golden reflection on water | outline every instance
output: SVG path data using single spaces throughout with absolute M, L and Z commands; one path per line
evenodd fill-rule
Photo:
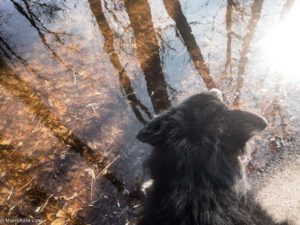
M 261 50 L 262 48 L 263 55 L 269 67 L 272 72 L 279 73 L 284 81 L 291 82 L 300 81 L 300 69 L 299 65 L 300 43 L 300 28 L 299 24 L 300 18 L 300 2 L 296 1 L 293 6 L 290 12 L 287 16 L 283 18 L 279 25 L 271 29 L 265 37 L 261 39 L 260 46 Z

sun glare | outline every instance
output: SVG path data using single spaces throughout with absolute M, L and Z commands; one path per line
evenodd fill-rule
M 260 44 L 263 54 L 263 58 L 265 58 L 269 67 L 272 71 L 280 74 L 286 79 L 293 81 L 300 81 L 300 63 L 299 59 L 300 53 L 300 1 L 296 1 L 293 6 L 290 12 L 277 27 L 271 30 L 262 40 Z

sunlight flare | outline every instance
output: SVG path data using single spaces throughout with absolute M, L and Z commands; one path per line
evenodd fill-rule
M 300 46 L 300 2 L 295 2 L 289 14 L 283 20 L 278 26 L 273 29 L 262 39 L 260 43 L 260 47 L 263 52 L 263 56 L 266 60 L 268 65 L 272 72 L 276 72 L 282 75 L 286 79 L 293 81 L 300 81 L 300 68 L 299 64 Z

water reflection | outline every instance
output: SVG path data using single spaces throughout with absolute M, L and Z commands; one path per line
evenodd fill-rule
M 177 28 L 182 39 L 190 54 L 193 61 L 198 72 L 202 78 L 208 89 L 215 88 L 216 88 L 216 86 L 211 76 L 210 75 L 209 69 L 205 62 L 200 49 L 197 44 L 196 41 L 189 24 L 187 20 L 182 11 L 180 1 L 164 0 L 164 3 L 167 11 L 170 17 L 175 21 L 176 27 Z
M 244 37 L 242 38 L 242 42 L 240 54 L 240 59 L 238 63 L 237 82 L 236 81 L 237 91 L 236 89 L 237 95 L 233 102 L 233 106 L 237 107 L 239 105 L 241 88 L 244 86 L 244 81 L 245 71 L 246 65 L 248 61 L 248 56 L 253 38 L 255 34 L 255 30 L 260 18 L 263 4 L 264 0 L 254 0 L 254 1 L 251 7 L 251 16 L 247 25 L 246 33 Z
M 170 106 L 170 101 L 168 96 L 167 87 L 162 69 L 160 60 L 159 47 L 153 24 L 150 10 L 149 5 L 147 0 L 136 1 L 132 0 L 126 0 L 125 3 L 126 11 L 127 11 L 134 34 L 137 54 L 140 65 L 144 73 L 147 84 L 147 89 L 152 102 L 155 113 L 158 113 L 169 108 Z
M 0 2 L 0 155 L 0 216 L 30 216 L 43 219 L 47 222 L 71 221 L 75 224 L 122 224 L 135 222 L 138 214 L 139 186 L 148 174 L 143 168 L 143 162 L 149 153 L 149 149 L 134 139 L 137 131 L 156 114 L 171 107 L 179 100 L 194 93 L 214 87 L 222 89 L 228 104 L 263 114 L 270 123 L 269 129 L 256 140 L 258 148 L 254 153 L 251 166 L 254 171 L 265 168 L 277 154 L 284 151 L 299 131 L 300 123 L 297 116 L 300 109 L 297 101 L 300 91 L 296 78 L 287 76 L 292 70 L 299 71 L 291 66 L 284 66 L 274 73 L 270 61 L 277 62 L 273 57 L 266 61 L 267 50 L 275 49 L 271 55 L 282 56 L 269 28 L 283 27 L 290 36 L 298 37 L 295 29 L 298 17 L 291 16 L 298 10 L 296 1 L 253 0 L 244 2 L 229 0 L 208 1 L 188 0 L 175 1 L 131 0 L 45 1 L 5 0 Z M 260 41 L 271 36 L 270 45 L 259 46 Z M 298 46 L 283 38 L 282 46 Z M 283 52 L 285 59 L 298 59 L 287 52 Z
M 110 60 L 117 71 L 119 75 L 119 81 L 124 93 L 128 100 L 137 118 L 141 123 L 145 124 L 147 120 L 151 119 L 151 115 L 147 107 L 143 104 L 140 101 L 136 96 L 129 77 L 128 76 L 126 70 L 126 66 L 123 67 L 118 54 L 114 48 L 114 33 L 110 28 L 108 23 L 104 15 L 102 7 L 102 2 L 98 0 L 90 0 L 89 3 L 92 11 L 96 19 L 97 24 L 103 35 L 105 40 L 104 43 L 104 49 L 107 55 L 109 56 Z M 148 118 L 146 119 L 143 118 L 143 113 Z
M 74 149 L 82 154 L 91 154 L 91 149 L 86 145 L 77 137 L 66 127 L 59 121 L 58 117 L 53 115 L 53 114 L 43 102 L 41 98 L 37 92 L 33 90 L 27 82 L 23 81 L 6 65 L 4 61 L 0 57 L 0 64 L 2 72 L 0 78 L 0 84 L 4 87 L 15 96 L 19 98 L 32 112 L 40 121 L 45 126 L 50 129 L 55 136 L 66 144 L 72 146 Z
M 285 74 L 286 79 L 290 79 L 299 81 L 298 77 L 299 71 L 297 63 L 297 57 L 300 50 L 299 40 L 300 36 L 300 32 L 294 27 L 297 27 L 299 19 L 300 6 L 299 2 L 295 3 L 292 1 L 287 1 L 283 7 L 281 12 L 280 19 L 277 26 L 270 29 L 268 34 L 260 40 L 260 47 L 267 62 L 272 72 L 277 73 Z
M 60 121 L 59 117 L 49 110 L 49 108 L 43 101 L 39 94 L 33 89 L 30 86 L 27 82 L 23 81 L 6 65 L 4 61 L 0 57 L 0 66 L 1 70 L 0 77 L 0 84 L 9 92 L 14 96 L 21 100 L 24 105 L 26 105 L 28 110 L 33 114 L 35 119 L 37 120 L 47 128 L 48 128 L 55 137 L 66 145 L 71 147 L 70 151 L 74 151 L 80 154 L 87 163 L 92 166 L 97 168 L 98 172 L 102 173 L 104 171 L 108 164 L 107 160 L 104 157 L 101 152 L 95 152 L 85 143 L 78 137 L 67 127 Z M 113 183 L 118 189 L 123 190 L 123 182 L 121 181 L 112 173 L 106 171 L 102 175 Z M 5 150 L 15 149 L 9 144 L 7 145 L 0 146 Z M 64 174 L 68 171 L 67 167 L 64 167 Z
M 15 58 L 25 66 L 28 66 L 28 64 L 26 60 L 25 60 L 20 56 L 16 53 L 6 40 L 0 36 L 0 41 L 2 44 L 2 46 L 0 46 L 0 49 L 4 57 L 8 58 L 9 59 L 13 57 Z
M 15 8 L 19 13 L 21 15 L 28 21 L 38 34 L 41 40 L 41 42 L 55 60 L 62 65 L 68 70 L 72 70 L 57 53 L 53 48 L 48 42 L 45 34 L 52 35 L 56 42 L 64 46 L 64 39 L 69 35 L 64 32 L 54 32 L 45 27 L 41 20 L 41 16 L 46 17 L 50 22 L 57 17 L 57 12 L 62 10 L 66 7 L 63 2 L 39 3 L 22 0 L 21 2 L 25 5 L 23 6 L 16 1 L 10 0 L 13 4 Z M 37 16 L 33 11 L 32 5 L 29 4 L 33 4 L 35 10 L 41 14 Z
M 231 76 L 233 71 L 232 70 L 232 37 L 233 33 L 232 28 L 233 17 L 232 19 L 233 10 L 236 8 L 237 4 L 232 0 L 227 0 L 226 15 L 225 21 L 226 23 L 227 42 L 226 56 L 226 60 L 224 72 L 225 79 L 228 80 L 228 79 L 232 81 L 232 77 Z

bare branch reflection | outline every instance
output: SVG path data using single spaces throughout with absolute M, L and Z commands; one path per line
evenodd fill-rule
M 13 55 L 13 57 L 14 57 L 25 66 L 29 65 L 28 64 L 22 57 L 17 54 L 5 39 L 1 37 L 1 34 L 0 36 L 0 48 L 3 53 L 4 54 L 5 54 L 8 59 L 11 59 Z M 1 46 L 2 44 L 3 46 L 3 47 Z
M 25 8 L 20 4 L 14 0 L 10 0 L 13 4 L 15 8 L 31 25 L 36 31 L 38 34 L 40 38 L 41 42 L 44 46 L 45 48 L 55 60 L 69 71 L 73 72 L 76 74 L 78 73 L 72 69 L 57 53 L 53 47 L 49 44 L 45 35 L 44 32 L 49 34 L 54 35 L 56 41 L 60 43 L 61 44 L 63 44 L 62 40 L 59 35 L 69 35 L 65 33 L 53 32 L 46 28 L 41 22 L 37 15 L 35 15 L 31 8 L 26 0 L 22 0 L 25 5 Z M 48 5 L 43 5 L 44 8 Z M 51 16 L 51 11 L 50 14 Z

